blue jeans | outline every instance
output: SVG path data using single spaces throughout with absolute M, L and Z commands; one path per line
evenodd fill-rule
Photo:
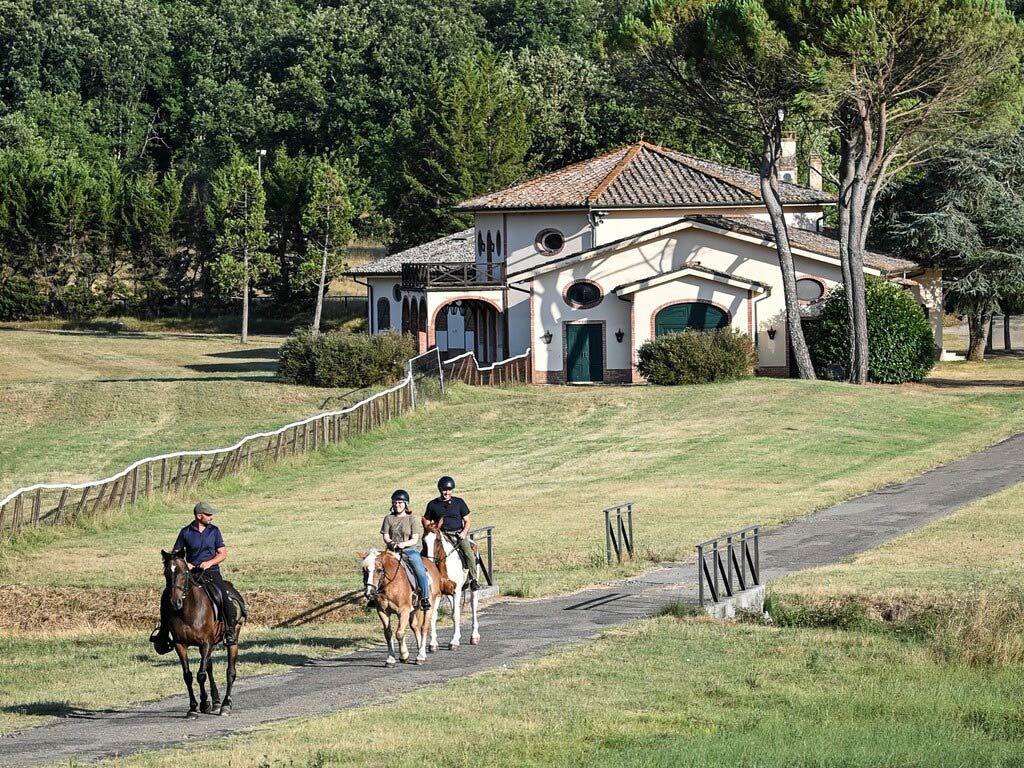
M 405 558 L 410 565 L 419 583 L 422 597 L 430 599 L 430 588 L 427 574 L 419 551 L 413 548 L 408 548 L 402 551 Z

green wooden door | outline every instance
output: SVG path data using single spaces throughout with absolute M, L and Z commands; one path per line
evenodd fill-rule
M 655 318 L 655 336 L 659 336 L 688 329 L 707 331 L 723 328 L 729 325 L 729 318 L 727 313 L 713 305 L 699 302 L 688 302 L 673 305 L 661 310 Z
M 603 353 L 601 339 L 602 325 L 594 323 L 572 324 L 566 326 L 568 382 L 603 382 Z

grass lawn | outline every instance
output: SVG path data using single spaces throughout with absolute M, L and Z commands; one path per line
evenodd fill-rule
M 496 566 L 503 591 L 537 596 L 565 591 L 639 570 L 645 563 L 619 569 L 604 569 L 600 509 L 610 503 L 633 499 L 637 504 L 637 542 L 649 559 L 688 557 L 694 541 L 755 521 L 771 525 L 963 455 L 1024 428 L 1023 391 L 1001 385 L 965 387 L 864 387 L 763 379 L 706 387 L 656 388 L 519 388 L 504 390 L 454 387 L 448 403 L 429 406 L 374 433 L 303 459 L 285 462 L 263 473 L 226 479 L 203 492 L 223 510 L 218 520 L 232 549 L 227 572 L 246 593 L 262 595 L 253 624 L 267 626 L 283 618 L 274 601 L 290 610 L 298 593 L 314 604 L 360 586 L 356 550 L 374 543 L 391 489 L 407 486 L 420 510 L 440 473 L 454 473 L 478 524 L 497 524 Z M 7 653 L 0 654 L 0 706 L 13 713 L 36 702 L 61 701 L 70 706 L 120 706 L 177 690 L 179 678 L 152 656 L 144 638 L 156 615 L 156 591 L 161 582 L 158 550 L 171 544 L 178 528 L 188 521 L 192 499 L 167 498 L 70 529 L 44 529 L 0 550 L 0 578 L 11 587 L 0 591 L 0 630 L 8 634 Z M 52 635 L 77 644 L 77 654 L 93 657 L 97 670 L 119 670 L 119 674 L 92 674 L 88 693 L 39 684 L 39 676 L 8 661 Z M 117 612 L 108 622 L 125 637 L 105 645 L 95 630 L 106 626 L 96 596 L 117 589 Z M 77 675 L 76 655 L 62 654 L 49 665 L 51 680 Z M 977 378 L 971 371 L 945 366 L 940 373 Z M 118 651 L 135 643 L 135 655 Z M 1011 372 L 1024 379 L 1024 364 Z
M 499 670 L 412 694 L 382 705 L 279 725 L 244 736 L 116 761 L 122 768 L 192 765 L 210 766 L 464 766 L 484 762 L 490 766 L 775 766 L 1020 766 L 1024 735 L 1024 712 L 1019 669 L 993 667 L 973 668 L 941 663 L 924 644 L 880 633 L 787 629 L 664 617 L 607 633 L 601 640 L 510 670 Z
M 339 392 L 280 384 L 274 380 L 281 337 L 253 337 L 245 347 L 234 338 L 163 334 L 109 335 L 0 330 L 0 434 L 0 496 L 23 485 L 48 481 L 81 481 L 101 477 L 142 457 L 168 451 L 228 445 L 244 435 L 340 405 Z

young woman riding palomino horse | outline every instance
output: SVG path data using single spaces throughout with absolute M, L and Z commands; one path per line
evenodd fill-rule
M 190 700 L 189 719 L 198 717 L 197 709 L 203 713 L 229 714 L 232 706 L 231 694 L 236 675 L 238 648 L 238 624 L 234 602 L 238 603 L 244 620 L 247 615 L 246 605 L 231 583 L 221 577 L 219 565 L 227 558 L 227 549 L 220 531 L 212 522 L 216 508 L 202 500 L 193 509 L 194 521 L 180 531 L 172 552 L 162 551 L 166 587 L 161 599 L 161 625 L 150 637 L 158 653 L 166 653 L 173 646 L 178 655 Z M 228 649 L 227 686 L 223 704 L 213 676 L 212 653 L 214 646 L 223 640 Z M 192 684 L 193 678 L 189 665 L 188 647 L 199 647 L 201 659 L 197 676 L 201 700 L 197 703 Z M 206 691 L 207 675 L 209 677 L 212 706 Z M 214 598 L 221 612 L 217 616 Z
M 380 532 L 387 549 L 382 553 L 375 549 L 362 554 L 365 594 L 368 602 L 376 608 L 383 627 L 388 648 L 387 667 L 396 665 L 393 638 L 397 638 L 400 660 L 407 664 L 409 657 L 405 636 L 411 623 L 417 643 L 418 651 L 415 664 L 425 663 L 427 656 L 427 638 L 428 626 L 433 627 L 436 607 L 440 599 L 441 577 L 433 563 L 423 563 L 419 552 L 422 536 L 421 522 L 409 512 L 409 494 L 400 488 L 392 494 L 390 512 L 383 520 Z M 398 616 L 397 628 L 392 628 L 392 616 Z M 407 564 L 412 572 L 407 571 L 403 563 Z M 414 593 L 418 587 L 419 599 Z
M 453 495 L 455 480 L 449 476 L 442 476 L 437 484 L 440 495 L 428 503 L 423 519 L 425 533 L 424 540 L 428 557 L 437 565 L 446 580 L 441 591 L 451 599 L 454 631 L 450 646 L 450 650 L 457 650 L 461 641 L 461 605 L 463 592 L 468 588 L 471 592 L 470 602 L 472 619 L 470 644 L 477 645 L 480 640 L 478 621 L 478 576 L 477 550 L 468 536 L 470 511 L 464 500 Z M 431 629 L 431 652 L 436 648 L 436 610 Z

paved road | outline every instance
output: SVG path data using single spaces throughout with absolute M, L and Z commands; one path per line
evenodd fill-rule
M 542 600 L 494 603 L 482 613 L 483 645 L 432 655 L 426 667 L 402 666 L 389 671 L 381 666 L 385 655 L 380 647 L 328 660 L 312 662 L 282 675 L 242 678 L 236 689 L 236 711 L 228 718 L 205 717 L 193 723 L 182 718 L 188 700 L 182 695 L 122 712 L 80 713 L 0 739 L 0 766 L 23 766 L 111 757 L 231 734 L 241 729 L 299 715 L 318 714 L 364 705 L 418 686 L 435 684 L 505 664 L 520 663 L 556 646 L 591 639 L 606 627 L 645 617 L 676 601 L 695 601 L 695 570 L 692 564 L 674 564 L 653 570 L 640 577 L 571 595 Z M 926 473 L 906 483 L 882 489 L 807 516 L 767 533 L 762 545 L 762 569 L 766 578 L 776 578 L 801 569 L 837 563 L 942 517 L 972 501 L 1024 480 L 1024 433 L 963 460 Z

